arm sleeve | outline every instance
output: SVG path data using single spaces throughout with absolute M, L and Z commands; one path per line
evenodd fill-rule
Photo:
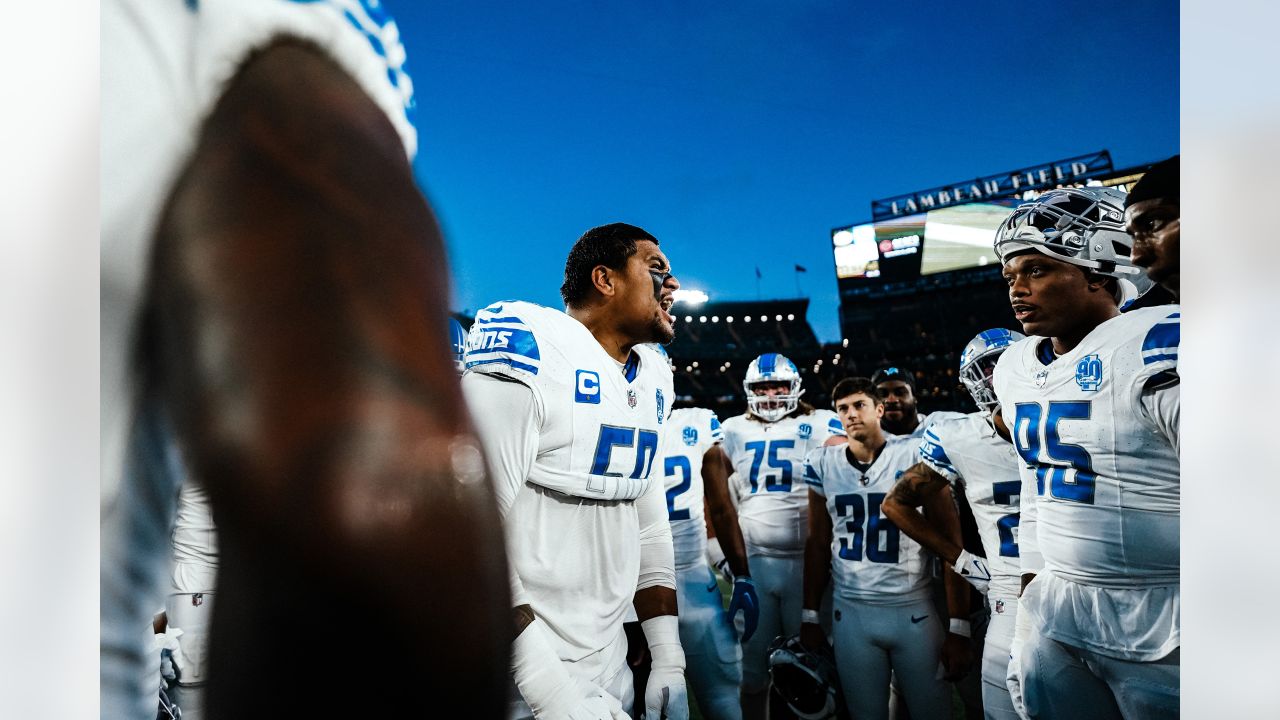
M 471 372 L 463 377 L 462 386 L 493 477 L 500 513 L 505 518 L 517 492 L 524 486 L 537 455 L 542 413 L 532 389 L 523 384 L 484 374 Z
M 1021 468 L 1022 487 L 1019 502 L 1018 548 L 1021 574 L 1038 573 L 1044 567 L 1044 561 L 1039 549 L 1036 531 L 1036 513 L 1037 489 L 1034 473 Z
M 1180 455 L 1179 442 L 1180 394 L 1180 383 L 1175 381 L 1155 387 L 1149 386 L 1144 389 L 1140 397 L 1140 408 L 1147 420 L 1169 443 L 1176 453 Z
M 522 489 L 536 459 L 542 414 L 532 389 L 520 383 L 478 373 L 469 373 L 463 377 L 462 386 L 469 407 L 477 410 L 472 415 L 493 479 L 501 517 L 505 518 L 518 492 Z M 508 563 L 513 607 L 528 604 L 529 600 L 513 563 Z
M 665 502 L 665 492 L 663 483 L 654 478 L 645 494 L 636 500 L 638 513 L 640 552 L 640 563 L 637 590 L 658 586 L 675 588 L 674 553 L 672 537 Z

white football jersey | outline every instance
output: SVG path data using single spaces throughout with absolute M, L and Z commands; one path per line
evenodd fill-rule
M 641 551 L 640 532 L 650 521 L 667 525 L 657 462 L 661 457 L 661 439 L 673 395 L 671 369 L 666 359 L 651 347 L 636 346 L 627 365 L 616 363 L 584 325 L 563 312 L 524 302 L 501 302 L 480 310 L 466 342 L 464 389 L 469 376 L 479 373 L 518 382 L 532 389 L 537 427 L 537 452 L 527 478 L 518 488 L 497 488 L 500 502 L 511 500 L 504 517 L 509 560 L 521 580 L 528 603 L 553 632 L 559 657 L 576 664 L 585 677 L 598 678 L 624 661 L 625 645 L 617 642 L 639 582 Z M 652 505 L 654 518 L 644 515 Z
M 705 565 L 707 537 L 704 509 L 704 485 L 701 471 L 705 453 L 722 440 L 723 434 L 720 422 L 713 411 L 700 408 L 682 408 L 673 411 L 665 424 L 663 445 L 665 454 L 663 465 L 667 508 L 674 545 L 676 570 L 683 571 Z
M 886 436 L 886 445 L 864 474 L 849 461 L 846 445 L 818 448 L 809 454 L 803 476 L 808 489 L 825 498 L 833 526 L 831 566 L 835 594 L 848 599 L 884 604 L 898 604 L 917 601 L 929 596 L 930 556 L 923 547 L 904 533 L 881 512 L 881 505 L 901 475 L 918 461 L 918 442 L 909 436 Z
M 732 463 L 739 504 L 739 522 L 749 553 L 767 556 L 790 557 L 802 554 L 807 533 L 807 490 L 802 478 L 804 460 L 810 450 L 822 446 L 831 436 L 844 436 L 843 426 L 833 410 L 816 409 L 808 414 L 786 417 L 770 424 L 741 414 L 724 422 L 724 448 Z
M 416 153 L 416 133 L 407 113 L 413 106 L 411 81 L 404 70 L 405 52 L 395 23 L 375 0 L 318 0 L 310 3 L 285 0 L 202 0 L 198 2 L 154 2 L 150 0 L 109 0 L 102 5 L 101 292 L 101 471 L 103 506 L 113 500 L 122 471 L 126 438 L 134 418 L 131 356 L 137 318 L 143 299 L 152 239 L 173 182 L 188 161 L 203 122 L 243 60 L 280 37 L 298 37 L 314 43 L 361 85 L 398 131 L 410 158 Z
M 919 446 L 919 458 L 954 485 L 960 484 L 972 510 L 992 577 L 988 592 L 989 598 L 1011 600 L 1018 597 L 1021 587 L 1018 552 L 1019 500 L 1022 484 L 1019 469 L 1021 463 L 1013 445 L 1000 437 L 982 413 L 975 412 L 941 420 L 928 427 Z
M 1176 381 L 1181 312 L 1177 304 L 1128 311 L 1099 325 L 1065 356 L 1055 358 L 1046 338 L 1032 337 L 1014 344 L 1000 357 L 994 375 L 995 389 L 1023 462 L 1021 470 L 1026 487 L 1035 489 L 1035 498 L 1023 497 L 1023 508 L 1033 510 L 1034 532 L 1022 533 L 1025 567 L 1029 551 L 1041 555 L 1045 573 L 1074 584 L 1067 589 L 1046 582 L 1028 604 L 1033 614 L 1047 621 L 1045 635 L 1135 659 L 1157 658 L 1178 644 L 1180 467 L 1177 451 L 1161 428 L 1169 424 L 1149 415 L 1141 400 L 1149 380 L 1159 384 Z M 1105 591 L 1149 589 L 1151 593 L 1109 593 Z
M 908 436 L 918 439 L 923 438 L 926 431 L 935 423 L 945 420 L 959 418 L 965 414 L 951 411 L 936 411 L 932 413 L 922 414 L 918 414 L 918 425 Z
M 206 490 L 199 483 L 187 481 L 183 484 L 179 497 L 176 520 L 173 532 L 173 590 L 181 593 L 213 592 L 218 562 L 217 534 Z

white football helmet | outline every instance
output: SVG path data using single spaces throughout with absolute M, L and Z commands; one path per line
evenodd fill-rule
M 795 410 L 803 393 L 799 371 L 795 364 L 783 355 L 776 353 L 765 353 L 753 360 L 747 369 L 743 385 L 747 395 L 748 409 L 754 414 L 767 422 L 777 421 Z M 789 391 L 785 394 L 769 396 L 754 394 L 753 385 L 767 382 L 784 382 L 789 384 Z
M 960 357 L 959 378 L 978 407 L 985 415 L 990 416 L 999 404 L 994 392 L 992 374 L 996 363 L 1003 352 L 1012 344 L 1027 337 L 1021 333 L 1003 328 L 995 328 L 981 332 L 966 345 Z

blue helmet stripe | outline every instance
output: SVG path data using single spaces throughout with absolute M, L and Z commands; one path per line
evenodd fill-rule
M 759 367 L 760 373 L 765 376 L 774 374 L 778 355 L 775 353 L 767 353 L 760 356 Z

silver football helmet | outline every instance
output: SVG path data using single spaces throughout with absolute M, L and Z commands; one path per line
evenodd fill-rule
M 774 422 L 784 417 L 796 409 L 803 393 L 799 371 L 795 364 L 789 359 L 779 353 L 765 353 L 754 359 L 747 369 L 743 385 L 747 398 L 748 410 L 767 422 Z M 784 382 L 789 384 L 788 393 L 777 395 L 757 395 L 752 386 L 768 382 Z
M 961 381 L 978 407 L 985 415 L 990 416 L 999 404 L 993 388 L 993 370 L 1001 354 L 1012 344 L 1027 337 L 1021 333 L 1003 328 L 996 328 L 982 331 L 966 345 L 960 357 L 959 376 Z
M 465 369 L 465 362 L 464 360 L 467 332 L 456 318 L 451 317 L 448 319 L 450 335 L 451 351 L 457 372 L 461 375 Z
M 1096 273 L 1120 279 L 1117 301 L 1122 304 L 1136 297 L 1151 286 L 1142 269 L 1132 264 L 1130 257 L 1133 239 L 1124 229 L 1124 205 L 1126 193 L 1119 189 L 1107 187 L 1083 187 L 1049 190 L 1033 201 L 1018 206 L 997 231 L 994 249 L 1002 264 L 1011 254 L 1032 249 L 1060 260 L 1086 268 Z
M 829 652 L 812 651 L 801 643 L 798 636 L 787 637 L 779 636 L 769 646 L 768 661 L 773 690 L 800 720 L 829 720 L 838 717 L 838 681 L 834 664 Z

